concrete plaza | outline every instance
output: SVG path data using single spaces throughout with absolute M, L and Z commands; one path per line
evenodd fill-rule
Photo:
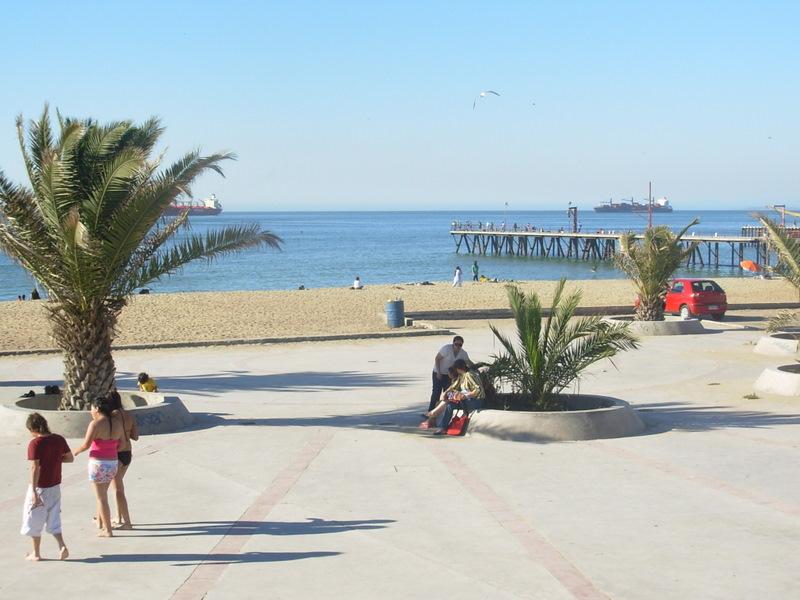
M 116 353 L 120 387 L 133 388 L 135 374 L 143 369 L 156 376 L 163 391 L 179 395 L 197 418 L 191 431 L 140 438 L 126 482 L 135 529 L 111 539 L 97 539 L 93 527 L 94 499 L 85 475 L 86 456 L 64 467 L 63 522 L 71 560 L 30 563 L 22 559 L 30 544 L 18 531 L 27 476 L 26 436 L 0 438 L 0 519 L 5 541 L 0 550 L 0 598 L 240 598 L 504 598 L 735 599 L 800 597 L 800 486 L 796 472 L 800 450 L 800 399 L 775 396 L 745 399 L 762 369 L 791 361 L 756 355 L 751 350 L 762 331 L 726 326 L 704 335 L 644 339 L 642 348 L 591 368 L 579 391 L 613 395 L 637 405 L 648 425 L 646 434 L 630 438 L 566 443 L 524 444 L 477 437 L 438 439 L 416 429 L 429 396 L 432 356 L 450 336 L 182 350 L 127 351 Z M 61 379 L 59 356 L 0 358 L 0 390 L 7 398 Z M 497 349 L 487 327 L 470 324 L 460 332 L 473 359 L 487 359 Z M 55 556 L 55 542 L 47 536 L 42 543 L 45 557 Z M 748 322 L 733 315 L 732 326 Z

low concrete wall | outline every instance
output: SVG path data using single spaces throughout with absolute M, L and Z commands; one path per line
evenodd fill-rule
M 625 316 L 614 316 L 608 317 L 604 320 L 614 323 L 628 323 L 630 332 L 638 336 L 659 336 L 676 335 L 701 334 L 707 331 L 703 326 L 701 321 L 697 319 L 689 319 L 685 320 L 678 317 L 665 316 L 665 321 L 636 321 L 631 315 Z
M 774 356 L 793 356 L 797 354 L 798 350 L 798 340 L 796 334 L 784 333 L 778 333 L 767 336 L 762 336 L 758 341 L 753 351 L 760 354 Z
M 776 394 L 783 396 L 796 396 L 800 395 L 800 365 L 796 364 L 780 366 L 776 368 L 768 368 L 764 369 L 754 385 L 754 391 L 764 393 Z
M 0 435 L 21 436 L 29 436 L 25 425 L 28 415 L 33 412 L 40 412 L 47 420 L 51 431 L 68 438 L 83 438 L 91 418 L 89 411 L 57 411 L 59 397 L 54 395 L 38 395 L 33 397 L 7 400 L 0 403 Z M 134 391 L 120 391 L 123 405 L 136 419 L 140 434 L 147 435 L 173 432 L 183 429 L 192 423 L 193 418 L 179 397 L 153 393 Z
M 572 397 L 570 404 L 575 408 L 586 408 L 579 410 L 544 412 L 508 411 L 486 409 L 474 414 L 469 426 L 469 434 L 484 435 L 504 440 L 533 442 L 552 441 L 571 441 L 622 437 L 640 434 L 646 429 L 638 414 L 628 403 L 618 399 L 601 396 L 580 395 Z M 597 405 L 601 408 L 589 408 Z

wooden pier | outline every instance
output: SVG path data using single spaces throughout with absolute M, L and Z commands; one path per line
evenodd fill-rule
M 456 243 L 456 253 L 463 251 L 470 254 L 489 255 L 527 256 L 545 258 L 560 258 L 592 261 L 611 260 L 619 251 L 619 241 L 622 233 L 599 233 L 536 231 L 492 231 L 453 229 L 449 232 Z M 691 242 L 697 242 L 695 249 L 687 258 L 686 265 L 697 267 L 718 267 L 722 266 L 739 267 L 740 261 L 750 258 L 760 265 L 770 265 L 770 255 L 766 238 L 747 236 L 702 236 L 690 235 L 684 237 L 681 243 L 686 248 Z M 638 240 L 644 236 L 638 235 Z

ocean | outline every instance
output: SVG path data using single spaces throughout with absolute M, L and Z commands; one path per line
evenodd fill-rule
M 625 277 L 609 263 L 508 256 L 495 257 L 458 254 L 449 231 L 452 221 L 488 222 L 527 225 L 555 230 L 571 228 L 566 211 L 499 211 L 318 212 L 225 212 L 215 217 L 191 217 L 192 232 L 202 233 L 211 228 L 229 225 L 255 222 L 283 238 L 283 250 L 254 250 L 221 258 L 210 264 L 204 261 L 192 264 L 176 275 L 153 283 L 150 287 L 154 293 L 189 291 L 272 290 L 326 287 L 349 287 L 357 274 L 365 285 L 450 280 L 455 266 L 460 265 L 467 280 L 471 277 L 470 269 L 473 259 L 477 259 L 482 274 L 499 279 L 603 279 Z M 739 235 L 742 225 L 756 225 L 750 210 L 692 211 L 677 210 L 672 213 L 653 214 L 654 224 L 665 224 L 677 231 L 697 216 L 701 222 L 691 230 L 698 234 Z M 643 231 L 647 225 L 647 215 L 636 213 L 612 214 L 581 210 L 579 215 L 582 231 Z M 34 285 L 32 277 L 0 252 L 0 300 L 15 300 L 21 293 L 29 294 Z M 715 277 L 742 276 L 738 268 L 723 267 L 719 269 L 680 270 L 679 274 Z

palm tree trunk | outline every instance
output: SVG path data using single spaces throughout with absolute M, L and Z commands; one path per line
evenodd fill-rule
M 636 320 L 643 321 L 664 321 L 663 301 L 661 297 L 657 296 L 653 298 L 645 298 L 641 300 L 636 312 Z
M 54 319 L 54 336 L 59 347 L 63 350 L 64 372 L 64 385 L 60 406 L 60 410 L 86 410 L 95 398 L 106 396 L 114 388 L 115 365 L 111 351 L 111 343 L 114 336 L 114 326 L 116 322 L 116 313 L 104 304 L 100 304 L 75 313 L 65 311 L 60 307 L 51 308 Z

